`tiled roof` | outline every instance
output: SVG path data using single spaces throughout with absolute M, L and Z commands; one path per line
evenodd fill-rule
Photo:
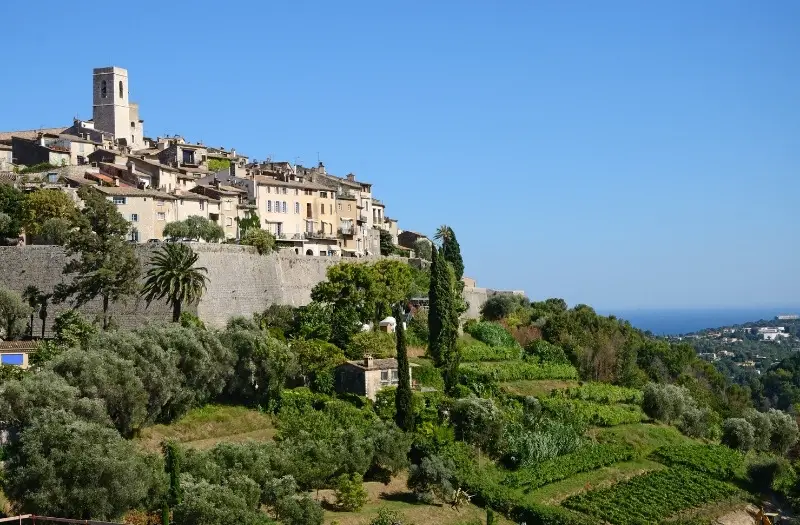
M 0 352 L 4 352 L 24 350 L 36 350 L 38 346 L 38 342 L 33 340 L 27 340 L 25 341 L 0 341 Z
M 398 364 L 396 358 L 387 358 L 385 359 L 372 359 L 372 366 L 366 368 L 364 360 L 352 361 L 346 361 L 350 364 L 356 366 L 365 370 L 376 370 L 397 369 Z
M 149 189 L 141 189 L 129 187 L 102 187 L 98 186 L 96 189 L 101 192 L 108 195 L 128 196 L 135 197 L 149 197 L 173 200 L 177 199 L 176 197 L 167 193 Z
M 15 137 L 27 139 L 36 139 L 39 133 L 60 134 L 69 127 L 59 127 L 57 128 L 43 128 L 31 130 L 24 130 L 0 132 L 0 140 L 6 140 Z
M 283 187 L 288 187 L 305 189 L 326 191 L 331 189 L 322 185 L 309 182 L 288 181 L 284 181 L 265 176 L 258 175 L 254 175 L 253 179 L 256 183 L 266 185 L 271 185 Z

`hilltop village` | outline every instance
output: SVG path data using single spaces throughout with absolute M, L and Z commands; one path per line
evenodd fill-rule
M 410 256 L 422 234 L 400 230 L 397 220 L 388 216 L 384 202 L 375 197 L 371 183 L 357 179 L 353 173 L 337 176 L 327 172 L 323 163 L 310 167 L 269 159 L 260 162 L 234 149 L 189 142 L 180 136 L 146 137 L 138 105 L 130 101 L 128 71 L 118 66 L 93 69 L 93 119 L 87 120 L 75 119 L 71 126 L 21 131 L 0 131 L 0 182 L 12 183 L 28 191 L 44 188 L 60 189 L 78 201 L 77 189 L 90 184 L 107 196 L 130 223 L 129 240 L 135 243 L 156 243 L 165 239 L 164 229 L 167 224 L 193 217 L 202 217 L 222 227 L 226 241 L 240 239 L 243 222 L 256 220 L 261 228 L 273 234 L 279 249 L 288 249 L 302 255 L 356 257 L 393 253 Z M 6 244 L 35 242 L 22 232 L 18 239 L 8 239 Z

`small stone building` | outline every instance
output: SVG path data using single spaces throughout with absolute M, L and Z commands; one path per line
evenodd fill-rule
M 335 371 L 335 384 L 337 392 L 344 393 L 351 393 L 363 396 L 375 401 L 377 392 L 384 388 L 397 386 L 399 382 L 398 367 L 396 358 L 376 359 L 366 355 L 363 360 L 355 361 L 348 361 L 337 367 Z M 412 364 L 409 368 L 409 376 L 411 373 Z

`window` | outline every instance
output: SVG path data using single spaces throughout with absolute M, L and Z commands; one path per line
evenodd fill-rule
M 338 203 L 338 210 L 340 211 L 342 210 L 342 206 L 341 203 Z
M 180 198 L 179 203 L 181 206 L 184 204 L 184 200 L 182 199 L 181 200 Z
M 160 207 L 163 207 L 164 205 L 164 201 L 163 199 L 160 199 L 156 200 L 156 205 Z
M 271 193 L 271 188 L 272 190 L 271 186 L 267 186 L 266 189 L 267 187 L 267 193 Z
M 288 188 L 284 187 L 282 189 L 282 194 L 286 195 L 287 193 L 287 189 Z
M 323 215 L 325 214 L 325 209 L 324 204 L 321 204 L 320 207 L 320 211 L 321 209 L 320 213 Z
M 165 212 L 157 212 L 157 220 L 162 221 L 163 221 L 166 219 Z
M 79 143 L 78 147 L 78 151 L 81 153 L 85 152 L 84 151 L 84 147 L 85 147 L 84 143 Z
M 276 201 L 278 200 L 274 201 L 274 211 L 277 213 L 281 212 L 280 211 L 280 201 Z
M 299 195 L 299 191 L 296 187 L 294 190 L 294 194 L 295 196 Z
M 227 226 L 232 226 L 233 224 L 233 218 L 229 217 L 227 217 L 226 222 Z
M 299 214 L 300 212 L 300 204 L 299 202 L 295 202 L 294 205 L 294 212 L 295 214 Z
M 313 191 L 311 190 L 305 189 L 307 190 L 304 190 L 305 195 L 309 196 L 313 195 Z
M 204 201 L 200 200 L 199 203 L 200 210 L 204 210 L 205 205 Z
M 351 204 L 348 204 L 348 211 L 351 211 Z
M 122 205 L 126 204 L 126 197 L 115 197 L 117 196 L 113 197 L 113 203 L 116 205 Z
M 384 385 L 389 383 L 389 370 L 381 370 L 380 373 L 380 382 L 383 386 Z
M 269 200 L 267 202 L 267 212 L 271 212 L 272 210 L 272 202 L 273 201 Z
M 333 215 L 333 205 L 331 204 L 329 204 L 329 214 Z
M 121 80 L 118 82 L 119 94 L 119 98 L 123 98 L 123 83 Z
M 131 124 L 131 128 L 135 128 L 135 122 L 132 121 Z
M 107 98 L 107 84 L 106 80 L 102 80 L 104 81 L 101 81 L 101 97 L 103 98 Z
M 139 242 L 139 234 L 138 229 L 134 228 L 130 231 L 129 240 L 135 242 Z
M 232 208 L 231 200 L 226 200 L 224 205 L 224 209 L 229 212 Z
M 287 203 L 288 202 L 284 201 L 282 203 L 282 213 L 287 213 Z
M 320 191 L 320 197 L 323 198 L 327 198 L 327 192 L 322 191 L 321 193 Z
M 132 215 L 131 213 L 130 220 L 132 222 L 138 222 L 138 214 L 133 213 Z
M 391 382 L 394 384 L 399 383 L 399 379 L 398 370 L 396 369 L 392 370 L 391 371 Z

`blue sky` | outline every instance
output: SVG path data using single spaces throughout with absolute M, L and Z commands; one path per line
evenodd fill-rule
M 156 5 L 84 1 L 64 6 L 63 2 L 3 2 L 0 9 L 8 51 L 3 57 L 0 127 L 5 130 L 69 124 L 73 116 L 91 118 L 91 69 L 114 64 L 129 69 L 131 99 L 139 103 L 147 136 L 179 133 L 215 146 L 233 147 L 258 159 L 272 158 L 315 164 L 318 154 L 331 172 L 369 180 L 403 228 L 432 233 L 442 222 L 453 226 L 461 243 L 468 273 L 485 287 L 524 289 L 533 298 L 556 296 L 604 309 L 800 305 L 800 246 L 798 239 L 800 180 L 800 3 L 793 0 L 620 1 L 242 2 L 161 2 Z

